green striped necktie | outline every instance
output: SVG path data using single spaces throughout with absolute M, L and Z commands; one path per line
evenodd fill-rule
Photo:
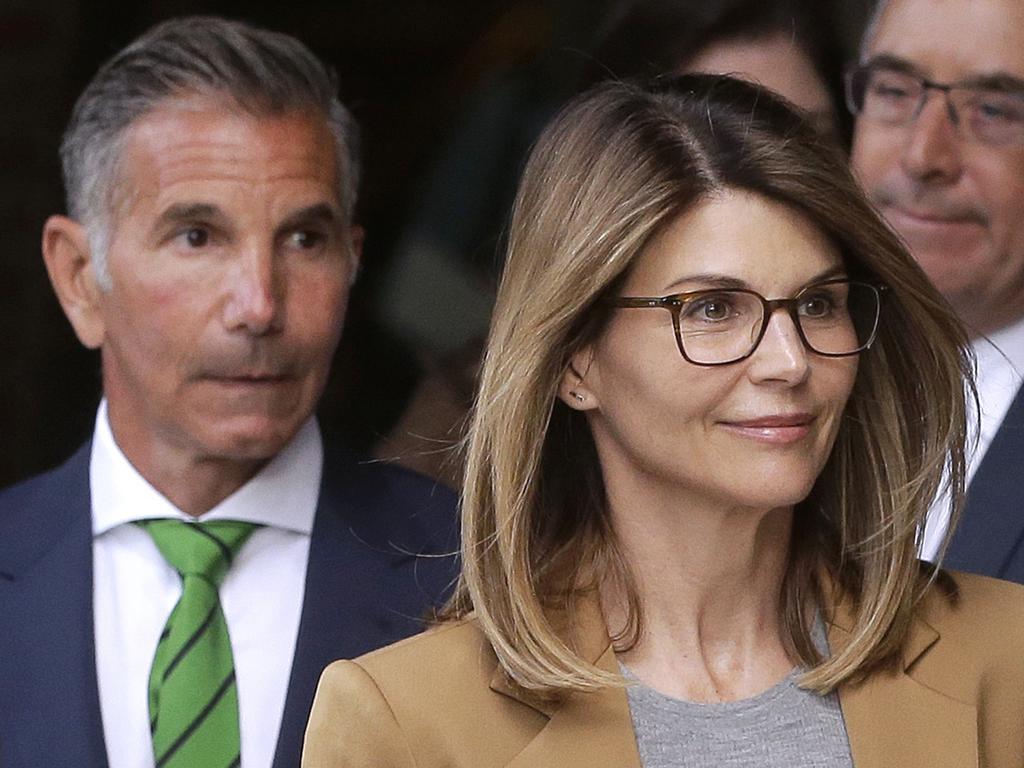
M 149 533 L 166 560 L 183 578 L 183 591 L 162 632 L 151 669 L 148 692 L 150 724 L 156 768 L 230 768 L 240 765 L 240 743 L 237 690 L 230 639 L 217 591 L 236 553 L 258 525 L 233 521 L 190 523 L 174 519 L 142 520 L 138 524 Z

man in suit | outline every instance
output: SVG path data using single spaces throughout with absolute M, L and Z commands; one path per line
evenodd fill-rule
M 947 566 L 1024 583 L 1024 484 L 1019 480 L 1024 463 L 1024 398 L 1020 379 L 1024 368 L 1024 6 L 1017 0 L 891 0 L 880 4 L 865 34 L 859 64 L 848 73 L 848 102 L 857 116 L 852 155 L 853 166 L 866 191 L 967 325 L 977 358 L 980 407 L 977 447 L 971 461 L 966 511 L 944 562 Z M 934 505 L 922 546 L 923 557 L 934 560 L 948 526 L 948 504 L 942 499 Z
M 58 299 L 82 344 L 100 350 L 104 392 L 92 440 L 62 467 L 0 493 L 0 764 L 5 766 L 233 766 L 285 768 L 298 765 L 304 727 L 320 670 L 334 658 L 351 657 L 416 631 L 427 608 L 441 599 L 452 577 L 453 495 L 404 470 L 361 464 L 346 454 L 324 449 L 313 412 L 324 387 L 360 255 L 362 231 L 352 220 L 357 178 L 356 129 L 322 63 L 294 38 L 214 18 L 189 18 L 158 25 L 105 63 L 79 99 L 61 147 L 70 215 L 50 217 L 42 234 L 45 262 Z

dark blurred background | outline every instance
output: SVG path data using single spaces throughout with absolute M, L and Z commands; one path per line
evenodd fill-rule
M 362 275 L 354 291 L 345 333 L 321 410 L 325 432 L 364 451 L 391 428 L 430 361 L 451 353 L 484 332 L 499 261 L 496 251 L 519 164 L 540 126 L 575 88 L 603 19 L 615 0 L 424 0 L 291 2 L 190 2 L 183 0 L 0 0 L 0 445 L 0 487 L 59 462 L 91 433 L 99 391 L 98 356 L 79 347 L 50 290 L 39 252 L 39 236 L 47 214 L 65 211 L 56 148 L 74 100 L 101 62 L 156 21 L 175 15 L 215 12 L 297 35 L 339 72 L 342 98 L 362 123 L 365 172 L 358 211 L 368 231 Z M 848 57 L 870 0 L 820 0 L 829 10 Z

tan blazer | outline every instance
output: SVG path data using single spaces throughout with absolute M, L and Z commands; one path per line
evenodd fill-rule
M 335 662 L 322 676 L 306 735 L 303 768 L 494 768 L 641 768 L 625 692 L 622 688 L 569 696 L 562 704 L 541 703 L 508 683 L 487 640 L 471 620 L 442 627 L 352 661 Z M 933 591 L 918 610 L 902 669 L 874 675 L 865 684 L 840 688 L 840 701 L 856 768 L 1022 768 L 1024 764 L 1024 587 L 975 576 L 956 575 L 961 597 L 954 608 Z M 606 670 L 619 671 L 597 608 L 576 616 L 583 629 L 580 648 Z M 848 634 L 841 615 L 829 625 L 830 643 L 837 648 Z

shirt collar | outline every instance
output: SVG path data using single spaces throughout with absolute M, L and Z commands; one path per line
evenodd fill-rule
M 986 371 L 996 367 L 1001 368 L 1005 367 L 1015 370 L 1019 377 L 1024 371 L 1024 317 L 1013 324 L 1006 326 L 987 336 L 977 338 L 971 343 L 976 356 L 979 376 L 983 377 Z
M 323 466 L 323 449 L 321 435 L 315 419 L 311 417 L 300 429 L 292 440 L 259 472 L 243 486 L 198 519 L 205 520 L 227 519 L 244 521 L 311 535 L 316 510 Z M 148 482 L 133 466 L 117 444 L 109 424 L 105 398 L 98 409 L 91 452 L 90 473 L 93 531 L 94 537 L 122 524 L 149 518 L 195 519 L 180 510 Z

